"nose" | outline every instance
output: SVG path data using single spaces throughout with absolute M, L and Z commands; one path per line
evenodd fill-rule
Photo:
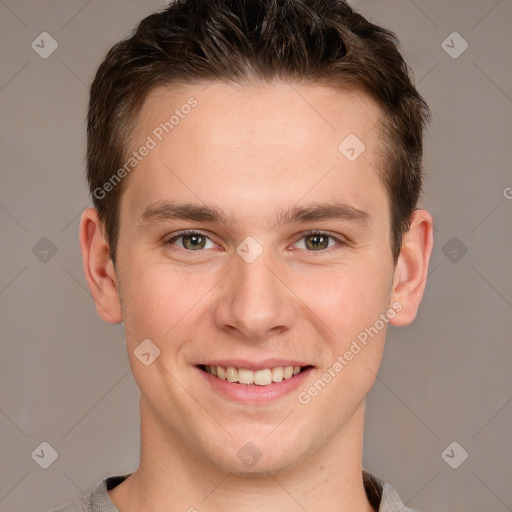
M 217 328 L 229 332 L 242 340 L 253 342 L 265 340 L 272 336 L 284 333 L 291 328 L 296 317 L 296 306 L 293 293 L 286 284 L 286 277 L 281 269 L 273 263 L 271 255 L 265 251 L 254 261 L 249 263 L 237 255 L 234 255 L 233 267 L 226 277 L 227 280 L 222 290 L 214 312 L 214 318 Z

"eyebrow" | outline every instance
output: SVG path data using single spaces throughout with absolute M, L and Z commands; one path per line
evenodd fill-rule
M 353 222 L 369 228 L 372 223 L 368 213 L 353 206 L 343 203 L 316 203 L 305 206 L 297 206 L 290 209 L 278 211 L 273 224 L 280 226 L 293 223 L 304 223 L 316 221 L 334 221 L 339 220 Z M 199 222 L 216 222 L 226 225 L 234 224 L 236 219 L 225 214 L 221 209 L 211 206 L 191 203 L 173 202 L 164 201 L 152 204 L 146 207 L 139 218 L 139 227 L 143 227 L 147 224 L 160 221 L 185 220 Z

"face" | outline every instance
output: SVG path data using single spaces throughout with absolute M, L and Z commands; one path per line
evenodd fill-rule
M 117 254 L 117 278 L 131 366 L 141 393 L 145 421 L 202 460 L 235 472 L 274 470 L 292 465 L 342 438 L 361 419 L 365 398 L 374 381 L 381 359 L 387 322 L 399 306 L 393 306 L 390 294 L 393 278 L 388 199 L 376 171 L 379 165 L 376 150 L 379 109 L 363 93 L 342 93 L 323 86 L 302 86 L 279 83 L 266 86 L 229 86 L 215 83 L 176 90 L 158 89 L 149 94 L 138 119 L 133 147 L 152 146 L 126 180 L 120 204 L 120 230 Z M 160 353 L 147 367 L 134 354 L 145 339 L 144 353 Z M 171 129 L 161 127 L 175 113 Z M 254 467 L 247 456 L 262 457 Z

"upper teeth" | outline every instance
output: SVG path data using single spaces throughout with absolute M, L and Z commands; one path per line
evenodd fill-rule
M 288 379 L 300 372 L 301 366 L 274 367 L 275 368 L 252 371 L 247 369 L 231 367 L 213 366 L 205 366 L 206 371 L 220 379 L 235 383 L 236 382 L 243 384 L 267 385 L 273 382 L 280 382 L 284 379 Z

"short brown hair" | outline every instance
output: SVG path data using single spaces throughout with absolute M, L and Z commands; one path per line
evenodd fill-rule
M 99 67 L 91 87 L 87 131 L 87 176 L 94 204 L 104 225 L 112 260 L 115 265 L 119 225 L 119 204 L 123 182 L 106 193 L 97 193 L 118 171 L 125 161 L 137 114 L 149 92 L 157 87 L 174 84 L 189 84 L 215 80 L 234 83 L 280 80 L 329 85 L 336 88 L 363 91 L 376 101 L 383 113 L 380 128 L 381 161 L 377 169 L 389 199 L 392 251 L 395 265 L 400 253 L 403 234 L 410 228 L 410 218 L 419 200 L 422 184 L 423 130 L 430 117 L 429 108 L 412 83 L 407 66 L 398 50 L 398 40 L 394 33 L 370 22 L 341 0 L 175 0 L 163 10 L 150 15 L 141 21 L 132 36 L 114 45 Z

